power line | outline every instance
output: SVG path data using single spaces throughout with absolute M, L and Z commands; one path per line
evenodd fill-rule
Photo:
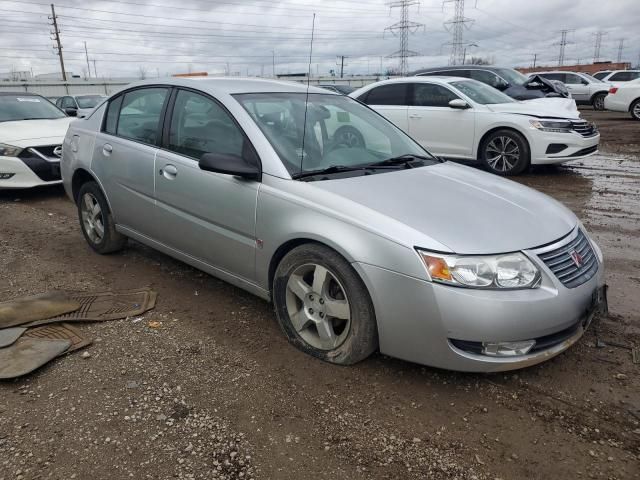
M 408 57 L 413 56 L 419 56 L 417 52 L 408 49 L 408 38 L 410 33 L 413 33 L 420 28 L 424 28 L 424 24 L 413 22 L 409 20 L 409 9 L 411 6 L 420 5 L 420 0 L 398 0 L 389 4 L 390 9 L 397 8 L 401 8 L 401 20 L 386 28 L 385 31 L 389 31 L 395 36 L 399 36 L 400 40 L 400 49 L 388 56 L 391 58 L 396 57 L 400 58 L 399 71 L 400 75 L 407 75 L 408 71 Z
M 463 40 L 463 33 L 465 28 L 469 28 L 474 21 L 472 19 L 464 17 L 465 0 L 443 0 L 443 8 L 446 3 L 454 2 L 455 9 L 453 18 L 444 23 L 445 29 L 452 33 L 452 41 L 448 43 L 452 46 L 449 64 L 454 65 L 464 63 L 464 55 L 465 47 L 469 44 L 465 44 Z

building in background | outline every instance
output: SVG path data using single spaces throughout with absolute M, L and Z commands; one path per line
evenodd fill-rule
M 516 67 L 517 70 L 525 74 L 540 71 L 561 71 L 582 72 L 592 74 L 605 70 L 626 70 L 631 68 L 631 63 L 627 62 L 621 62 L 619 63 L 606 61 L 588 64 L 568 65 L 559 66 L 555 65 L 549 66 L 536 66 L 535 68 L 527 67 Z

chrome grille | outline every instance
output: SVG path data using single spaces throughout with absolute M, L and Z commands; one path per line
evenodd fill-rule
M 598 269 L 598 261 L 595 253 L 588 239 L 582 230 L 578 229 L 578 233 L 574 238 L 558 248 L 542 253 L 537 253 L 539 257 L 561 282 L 568 288 L 574 288 L 586 282 L 594 276 Z M 574 256 L 579 262 L 574 261 Z
M 572 130 L 578 133 L 584 137 L 588 137 L 595 136 L 598 132 L 598 131 L 594 124 L 588 122 L 584 120 L 577 121 L 571 121 Z

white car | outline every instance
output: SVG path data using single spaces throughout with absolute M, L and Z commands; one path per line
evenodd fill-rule
M 592 76 L 599 80 L 616 85 L 620 85 L 640 78 L 640 70 L 614 70 L 612 71 L 604 71 L 598 72 Z
M 605 99 L 605 107 L 607 110 L 623 112 L 629 112 L 634 120 L 640 120 L 640 79 L 619 86 L 615 86 L 610 88 L 608 96 Z
M 538 75 L 549 80 L 555 80 L 564 83 L 567 88 L 578 105 L 592 105 L 595 110 L 604 110 L 604 99 L 607 95 L 611 84 L 597 79 L 586 73 L 580 72 L 552 71 L 546 72 L 536 72 L 529 75 Z
M 397 125 L 433 154 L 446 158 L 481 162 L 492 172 L 502 175 L 515 175 L 523 172 L 532 164 L 554 164 L 585 157 L 597 152 L 600 135 L 594 125 L 580 118 L 573 101 L 569 99 L 551 98 L 517 101 L 488 85 L 474 80 L 456 77 L 410 77 L 384 81 L 363 87 L 349 95 L 367 104 Z
M 76 116 L 80 118 L 84 118 L 91 114 L 95 107 L 105 100 L 106 96 L 98 94 L 86 94 L 82 95 L 68 95 L 57 98 L 55 102 L 57 106 L 70 116 Z
M 44 97 L 28 93 L 2 93 L 0 95 L 0 189 L 13 188 L 26 188 L 61 183 L 60 166 L 60 158 L 62 154 L 62 145 L 69 123 L 73 120 Z

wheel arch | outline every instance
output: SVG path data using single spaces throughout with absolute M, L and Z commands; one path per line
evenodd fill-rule
M 108 196 L 105 191 L 102 184 L 94 174 L 85 168 L 79 168 L 74 171 L 72 177 L 71 184 L 72 196 L 75 203 L 77 204 L 78 196 L 80 190 L 83 184 L 93 181 L 97 183 L 105 198 L 111 214 L 115 218 L 115 213 L 114 213 Z
M 476 159 L 480 161 L 480 156 L 482 148 L 488 136 L 497 131 L 504 130 L 511 131 L 520 135 L 525 141 L 529 150 L 530 157 L 531 155 L 531 143 L 527 135 L 519 129 L 513 126 L 509 125 L 502 125 L 493 127 L 483 133 L 478 142 L 476 152 Z
M 595 99 L 598 95 L 603 95 L 605 98 L 608 94 L 608 91 L 601 91 L 594 92 L 591 96 L 589 100 L 589 104 L 593 105 L 593 103 Z
M 628 109 L 628 112 L 631 112 L 634 104 L 637 102 L 640 102 L 640 96 L 630 101 Z

